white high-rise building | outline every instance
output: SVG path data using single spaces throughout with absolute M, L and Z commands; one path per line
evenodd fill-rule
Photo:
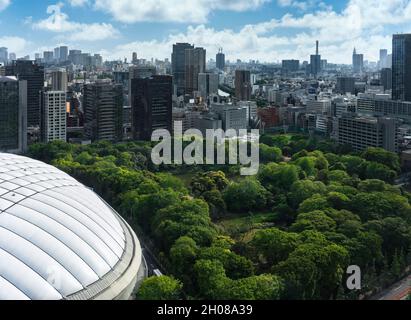
M 68 84 L 67 73 L 65 69 L 63 68 L 56 68 L 51 71 L 51 89 L 54 91 L 62 91 L 66 92 Z
M 43 141 L 46 142 L 56 141 L 57 140 L 66 141 L 66 91 L 44 91 L 43 94 L 42 104 L 43 112 L 43 125 L 42 129 Z

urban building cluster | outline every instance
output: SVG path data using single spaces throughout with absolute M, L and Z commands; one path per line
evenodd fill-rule
M 133 52 L 131 60 L 103 61 L 102 55 L 85 53 L 62 46 L 35 56 L 34 61 L 28 57 L 18 58 L 6 48 L 0 48 L 0 151 L 24 152 L 30 143 L 60 140 L 85 144 L 95 141 L 149 140 L 156 129 L 172 130 L 174 121 L 182 121 L 184 130 L 195 128 L 203 132 L 209 129 L 259 129 L 263 132 L 303 131 L 330 137 L 340 144 L 349 144 L 358 152 L 368 147 L 379 147 L 411 157 L 411 34 L 395 34 L 393 38 L 391 55 L 388 49 L 381 49 L 379 61 L 370 62 L 354 48 L 351 65 L 332 64 L 320 54 L 320 42 L 316 42 L 315 53 L 306 61 L 290 59 L 275 63 L 265 64 L 252 60 L 247 62 L 227 60 L 222 48 L 213 59 L 207 60 L 207 50 L 188 43 L 176 43 L 171 49 L 171 58 L 163 61 L 141 59 Z

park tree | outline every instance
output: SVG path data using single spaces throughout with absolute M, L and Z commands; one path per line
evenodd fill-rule
M 317 160 L 315 157 L 311 156 L 306 156 L 308 157 L 303 157 L 296 160 L 295 163 L 298 166 L 305 172 L 307 176 L 315 176 L 317 172 L 316 166 L 317 162 Z
M 217 260 L 197 260 L 197 261 L 194 267 L 194 274 L 199 291 L 200 296 L 205 299 L 216 300 L 225 299 L 227 290 L 232 280 L 229 279 L 226 275 L 223 264 Z
M 362 157 L 366 160 L 370 162 L 375 162 L 383 165 L 396 172 L 400 172 L 400 162 L 399 157 L 397 154 L 384 150 L 386 149 L 378 148 L 368 148 L 367 150 L 363 152 Z
M 178 239 L 175 243 L 171 249 L 169 254 L 170 260 L 174 274 L 178 276 L 181 279 L 185 279 L 184 283 L 186 283 L 193 271 L 193 267 L 196 260 L 199 252 L 199 248 L 194 240 L 189 237 L 185 236 Z
M 393 183 L 397 176 L 397 173 L 389 167 L 383 164 L 375 162 L 366 162 L 364 166 L 364 178 L 369 179 L 378 179 L 388 183 Z
M 305 213 L 314 211 L 319 210 L 325 210 L 331 208 L 326 196 L 317 194 L 316 194 L 301 203 L 298 210 L 299 213 Z
M 227 206 L 230 211 L 239 213 L 243 212 L 256 211 L 264 209 L 267 206 L 270 195 L 268 191 L 263 187 L 259 181 L 254 178 L 249 177 L 244 179 L 237 183 L 233 181 L 224 192 L 224 199 Z
M 322 211 L 317 210 L 311 212 L 299 214 L 295 223 L 291 226 L 290 230 L 293 232 L 301 232 L 307 230 L 312 230 L 320 232 L 331 232 L 335 231 L 336 227 L 336 223 L 333 219 L 329 217 Z
M 258 176 L 258 178 L 262 185 L 268 190 L 274 193 L 278 191 L 288 191 L 291 187 L 295 181 L 299 180 L 299 170 L 297 166 L 283 163 L 279 164 L 274 163 L 270 163 L 262 167 Z
M 232 300 L 239 300 L 262 301 L 266 300 L 271 301 L 280 299 L 283 291 L 283 287 L 282 280 L 277 276 L 269 274 L 263 274 L 265 275 L 254 276 L 245 278 L 230 282 L 230 286 L 227 290 L 227 294 L 226 298 Z
M 138 300 L 180 300 L 182 297 L 182 283 L 175 279 L 171 277 L 165 276 L 155 277 L 147 278 L 142 284 L 137 294 Z
M 263 163 L 274 162 L 280 162 L 283 158 L 282 152 L 280 148 L 276 147 L 271 147 L 261 143 L 259 147 L 260 153 L 260 159 Z
M 293 207 L 296 208 L 304 201 L 316 194 L 322 194 L 326 193 L 326 187 L 323 183 L 318 181 L 305 180 L 301 180 L 295 182 L 292 186 L 289 194 L 289 198 Z
M 298 234 L 283 231 L 276 228 L 272 228 L 258 231 L 249 245 L 254 249 L 253 251 L 255 255 L 264 261 L 270 266 L 277 264 L 282 261 L 286 260 L 291 252 L 295 250 L 299 243 Z

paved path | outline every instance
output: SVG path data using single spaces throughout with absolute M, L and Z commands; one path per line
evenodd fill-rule
M 411 295 L 411 276 L 408 276 L 408 277 L 398 282 L 394 285 L 389 288 L 378 295 L 372 298 L 372 300 L 398 300 L 396 301 L 408 299 L 407 298 L 410 293 Z

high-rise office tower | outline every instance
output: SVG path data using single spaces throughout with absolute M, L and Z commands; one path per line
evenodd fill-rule
M 134 64 L 138 64 L 138 57 L 137 52 L 133 52 L 132 57 L 132 63 Z
M 178 43 L 173 45 L 172 62 L 172 72 L 174 89 L 176 95 L 180 96 L 185 94 L 185 90 L 186 80 L 185 81 L 186 71 L 185 67 L 186 59 L 186 49 L 194 49 L 194 46 L 187 43 Z
M 0 63 L 6 64 L 8 61 L 8 48 L 4 47 L 0 47 Z
M 198 90 L 202 98 L 205 99 L 209 96 L 213 94 L 218 94 L 219 82 L 219 76 L 218 74 L 210 73 L 200 73 L 198 77 Z
M 104 140 L 113 141 L 118 141 L 122 140 L 123 131 L 122 129 L 123 123 L 122 119 L 123 115 L 123 89 L 121 85 L 114 84 L 109 80 L 99 80 L 93 83 L 87 84 L 84 87 L 84 92 L 83 105 L 85 116 L 85 136 L 92 141 Z
M 216 68 L 220 70 L 224 70 L 225 68 L 225 55 L 222 48 L 220 48 L 218 54 L 216 56 Z
M 138 78 L 131 81 L 131 88 L 132 93 L 131 97 L 132 117 L 132 126 L 133 138 L 137 140 L 143 140 L 150 141 L 154 131 L 160 129 L 165 129 L 171 132 L 172 128 L 172 76 L 158 75 L 150 78 Z
M 339 93 L 344 95 L 347 93 L 355 94 L 355 78 L 353 77 L 338 77 L 337 80 L 336 90 L 338 94 Z
M 139 78 L 148 78 L 154 76 L 152 75 L 156 75 L 156 67 L 147 65 L 147 66 L 142 65 L 140 66 L 133 66 L 129 68 L 130 80 L 132 79 Z
M 62 91 L 67 92 L 67 82 L 68 82 L 66 69 L 62 68 L 55 68 L 50 71 L 51 78 L 51 90 L 56 91 Z
M 132 93 L 131 92 L 131 83 L 132 79 L 140 79 L 149 78 L 157 74 L 155 66 L 141 65 L 138 66 L 136 65 L 129 68 L 129 79 L 128 83 L 129 87 L 128 93 L 129 91 L 129 100 L 130 98 Z
M 40 93 L 44 86 L 44 68 L 36 64 L 35 62 L 27 60 L 18 60 L 13 62 L 6 67 L 6 75 L 11 76 L 16 76 L 20 80 L 27 80 L 27 123 L 28 127 L 40 127 Z
M 45 63 L 49 63 L 53 62 L 54 58 L 54 52 L 52 51 L 44 51 L 43 54 L 43 58 Z
M 68 47 L 66 46 L 61 46 L 59 49 L 59 55 L 60 53 L 59 59 L 60 57 L 60 62 L 64 62 L 68 61 Z
M 316 54 L 310 56 L 310 62 L 311 76 L 312 74 L 315 78 L 321 71 L 321 56 L 319 53 L 319 42 L 317 39 L 316 44 Z
M 66 141 L 66 92 L 64 91 L 44 90 L 41 95 L 41 107 L 42 111 L 41 136 L 42 141 L 46 143 L 53 141 Z
M 73 64 L 77 65 L 81 64 L 82 56 L 82 51 L 80 50 L 69 50 L 68 62 L 69 61 L 73 63 Z
M 300 61 L 298 60 L 282 60 L 282 71 L 283 73 L 296 72 L 299 70 Z
M 393 36 L 393 46 L 392 69 L 392 96 L 393 100 L 411 101 L 411 34 L 398 34 Z
M 381 49 L 380 52 L 379 67 L 380 69 L 385 68 L 387 67 L 387 63 L 388 51 L 387 49 Z
M 60 60 L 60 47 L 58 47 L 54 49 L 54 58 L 58 63 Z
M 353 56 L 353 72 L 356 73 L 362 73 L 364 68 L 364 58 L 363 54 L 357 54 L 356 50 L 354 47 Z
M 244 70 L 236 70 L 235 77 L 235 91 L 236 99 L 240 100 L 241 101 L 249 101 L 251 98 L 252 89 L 251 82 L 251 75 L 250 71 Z
M 10 62 L 17 60 L 17 57 L 15 53 L 11 53 L 10 52 L 9 57 Z
M 392 88 L 392 69 L 388 68 L 383 68 L 381 71 L 381 84 L 384 88 L 384 90 L 391 90 Z
M 185 56 L 185 94 L 192 95 L 194 91 L 198 91 L 198 75 L 201 73 L 205 73 L 206 69 L 206 50 L 202 48 L 195 48 L 193 49 L 187 49 Z
M 15 152 L 25 152 L 27 145 L 27 81 L 18 81 L 16 77 L 0 76 L 0 151 Z

